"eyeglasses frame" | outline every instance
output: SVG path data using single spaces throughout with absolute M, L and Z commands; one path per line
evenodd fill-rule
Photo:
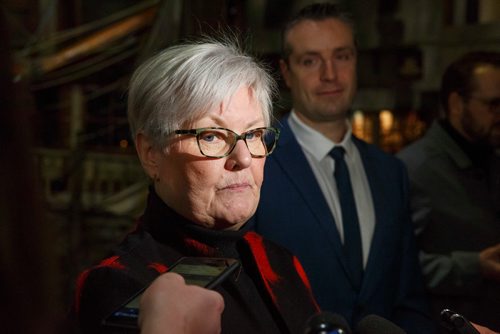
M 253 158 L 260 158 L 268 156 L 273 152 L 279 139 L 280 131 L 278 128 L 272 127 L 260 127 L 249 130 L 239 134 L 232 130 L 222 127 L 203 127 L 205 128 L 185 129 L 179 129 L 174 131 L 174 134 L 179 135 L 192 135 L 196 137 L 197 144 L 200 152 L 203 156 L 211 158 L 223 158 L 229 156 L 233 151 L 237 144 L 238 140 L 243 140 L 248 149 L 248 145 L 246 141 L 246 134 L 253 132 L 257 130 L 269 130 L 275 132 L 275 140 L 274 144 L 270 150 L 267 150 L 267 154 L 263 155 L 255 155 L 249 151 Z M 211 130 L 224 130 L 234 134 L 235 138 L 234 142 L 231 147 L 225 155 L 217 156 L 208 155 L 203 152 L 200 145 L 199 140 L 200 140 L 199 136 L 202 132 Z

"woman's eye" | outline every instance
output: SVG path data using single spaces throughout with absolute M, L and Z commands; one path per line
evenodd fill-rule
M 251 131 L 253 132 L 246 133 L 245 138 L 248 141 L 257 140 L 262 137 L 262 131 Z
M 255 137 L 255 133 L 253 132 L 249 132 L 251 133 L 246 133 L 245 135 L 245 139 L 247 140 L 251 140 Z
M 212 142 L 216 140 L 217 139 L 217 135 L 214 133 L 201 133 L 199 136 L 200 140 L 202 140 L 208 142 Z

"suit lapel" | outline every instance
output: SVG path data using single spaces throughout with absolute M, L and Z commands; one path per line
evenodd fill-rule
M 311 224 L 315 223 L 329 239 L 335 250 L 338 259 L 347 275 L 350 275 L 347 264 L 343 255 L 341 240 L 336 227 L 334 219 L 326 202 L 312 170 L 299 144 L 296 140 L 288 124 L 288 116 L 281 121 L 281 133 L 279 141 L 279 148 L 271 155 L 271 159 L 274 159 L 295 186 L 315 218 L 315 222 L 310 222 Z
M 367 263 L 365 270 L 363 282 L 360 295 L 362 295 L 377 288 L 378 284 L 385 274 L 380 264 L 385 262 L 388 257 L 383 253 L 388 249 L 384 244 L 384 235 L 388 232 L 383 230 L 385 229 L 384 222 L 387 221 L 386 208 L 388 208 L 387 201 L 384 190 L 384 181 L 380 176 L 378 171 L 385 169 L 380 165 L 380 161 L 374 156 L 372 151 L 368 149 L 368 145 L 353 136 L 353 140 L 359 151 L 370 188 L 373 203 L 375 218 L 375 226 Z

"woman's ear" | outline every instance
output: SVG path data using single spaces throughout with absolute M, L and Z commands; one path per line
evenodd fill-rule
M 159 160 L 161 152 L 155 148 L 148 138 L 142 133 L 137 133 L 135 140 L 135 144 L 139 159 L 147 175 L 154 181 L 159 175 Z

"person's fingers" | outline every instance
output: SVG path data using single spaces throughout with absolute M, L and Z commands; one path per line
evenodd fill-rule
M 496 332 L 489 329 L 489 328 L 473 323 L 471 324 L 478 330 L 480 334 L 500 334 Z
M 187 324 L 187 333 L 206 334 L 216 334 L 221 332 L 221 316 L 225 306 L 223 296 L 215 291 L 206 289 L 196 286 L 190 286 L 186 286 L 191 289 L 192 302 L 190 306 L 193 310 L 187 315 L 189 316 Z
M 500 244 L 487 248 L 480 252 L 479 256 L 481 272 L 484 277 L 493 280 L 500 281 Z
M 187 285 L 182 276 L 174 273 L 165 273 L 157 278 L 145 291 L 140 301 L 139 324 L 141 329 L 141 333 L 152 334 L 160 333 L 166 330 L 170 333 L 197 334 L 216 334 L 221 332 L 221 315 L 224 309 L 224 299 L 218 292 L 193 285 Z

